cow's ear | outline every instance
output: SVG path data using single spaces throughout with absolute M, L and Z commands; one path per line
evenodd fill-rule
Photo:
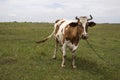
M 94 22 L 89 22 L 88 26 L 92 27 L 96 25 L 96 23 Z

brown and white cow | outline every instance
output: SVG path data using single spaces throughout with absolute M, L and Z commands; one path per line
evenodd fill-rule
M 87 16 L 82 16 L 78 18 L 77 16 L 76 19 L 77 20 L 69 20 L 61 19 L 56 21 L 54 25 L 54 30 L 51 35 L 50 35 L 46 38 L 42 40 L 37 42 L 37 43 L 41 43 L 46 41 L 53 36 L 54 36 L 54 37 L 56 41 L 54 53 L 53 58 L 56 58 L 57 48 L 58 50 L 58 45 L 59 43 L 62 47 L 62 62 L 61 67 L 65 67 L 66 50 L 66 47 L 68 47 L 72 53 L 72 67 L 75 68 L 76 68 L 75 62 L 75 58 L 76 50 L 78 47 L 80 39 L 87 39 L 88 37 L 88 32 L 87 34 L 88 28 L 88 27 L 92 27 L 96 25 L 96 23 L 92 22 L 88 22 L 93 19 L 92 18 L 92 17 L 90 14 L 90 18 L 86 17 Z

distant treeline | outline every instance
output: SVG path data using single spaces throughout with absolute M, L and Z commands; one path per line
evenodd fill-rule
M 0 22 L 1 23 L 41 23 L 46 24 L 44 23 L 50 24 L 54 22 L 20 22 L 14 21 L 12 22 Z M 120 24 L 120 23 L 96 23 L 99 24 Z

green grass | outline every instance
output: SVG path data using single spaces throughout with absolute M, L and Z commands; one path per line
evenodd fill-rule
M 42 44 L 36 44 L 35 41 L 37 41 L 47 36 L 52 32 L 53 28 L 53 24 L 45 23 L 0 23 L 0 80 L 119 80 L 120 78 L 120 24 L 99 24 L 92 28 L 89 28 L 89 41 L 90 43 L 100 56 L 104 58 L 109 64 L 113 64 L 114 65 L 109 65 L 103 62 L 89 47 L 87 43 L 83 40 L 80 41 L 80 45 L 77 52 L 77 61 L 76 59 L 77 65 L 77 69 L 72 69 L 71 62 L 71 55 L 69 51 L 68 51 L 67 55 L 66 66 L 65 68 L 61 68 L 60 63 L 61 65 L 61 55 L 60 51 L 58 52 L 56 60 L 52 60 L 52 57 L 54 49 L 54 40 L 52 39 Z

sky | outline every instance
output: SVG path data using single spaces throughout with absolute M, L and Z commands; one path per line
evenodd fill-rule
M 120 23 L 120 0 L 0 0 L 0 22 L 10 22 L 14 21 L 21 22 L 54 22 L 58 19 L 64 18 L 67 19 L 75 19 L 76 16 L 80 17 L 81 16 L 85 16 L 89 17 L 90 13 L 93 17 L 93 21 L 97 22 L 98 23 Z

